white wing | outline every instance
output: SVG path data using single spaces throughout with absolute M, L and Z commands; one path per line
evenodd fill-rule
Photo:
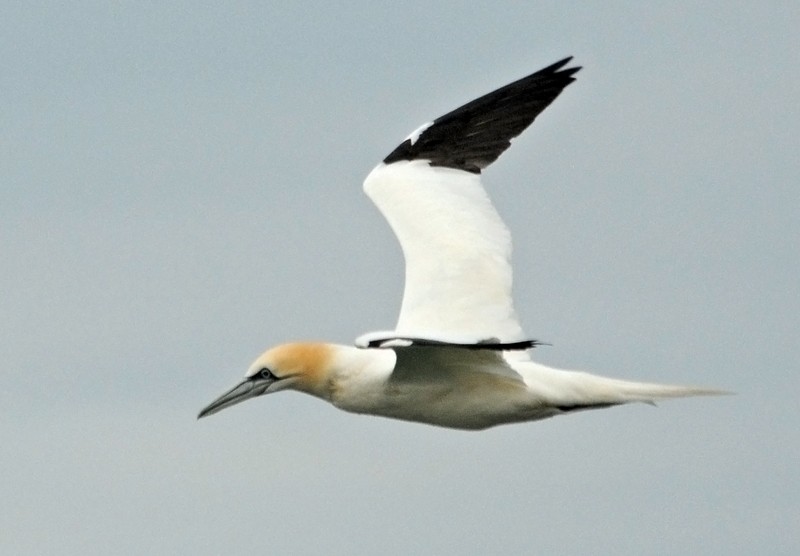
M 406 261 L 404 297 L 396 330 L 397 335 L 453 339 L 458 338 L 480 340 L 494 337 L 502 341 L 522 340 L 523 335 L 512 305 L 511 237 L 508 230 L 498 215 L 481 184 L 479 175 L 451 168 L 430 166 L 427 161 L 415 160 L 378 165 L 365 180 L 364 189 L 386 218 L 401 244 Z
M 395 333 L 399 336 L 431 338 L 462 343 L 483 341 L 493 338 L 501 342 L 515 342 L 525 338 L 514 310 L 511 294 L 512 280 L 510 233 L 494 208 L 480 181 L 480 171 L 492 163 L 533 120 L 573 79 L 572 75 L 580 68 L 560 69 L 569 62 L 568 58 L 469 103 L 419 128 L 366 177 L 363 188 L 386 218 L 401 244 L 406 264 L 404 297 Z

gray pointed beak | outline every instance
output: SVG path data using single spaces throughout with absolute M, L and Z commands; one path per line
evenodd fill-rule
M 229 407 L 252 398 L 257 397 L 266 393 L 269 386 L 275 381 L 257 377 L 246 379 L 219 397 L 206 407 L 200 411 L 197 418 L 199 419 L 215 413 Z

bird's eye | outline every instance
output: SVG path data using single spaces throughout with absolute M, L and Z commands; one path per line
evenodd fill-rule
M 259 373 L 258 376 L 263 379 L 270 380 L 275 380 L 276 377 L 273 374 L 268 368 L 262 368 Z

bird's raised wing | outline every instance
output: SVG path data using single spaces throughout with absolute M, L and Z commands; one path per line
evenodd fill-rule
M 575 79 L 571 76 L 581 68 L 563 68 L 572 58 L 568 58 L 475 100 L 419 128 L 384 159 L 366 178 L 363 188 L 386 218 L 401 244 L 406 264 L 404 297 L 396 330 L 397 335 L 419 338 L 473 338 L 477 342 L 491 338 L 504 342 L 519 342 L 524 336 L 513 307 L 512 298 L 511 238 L 508 230 L 494 208 L 480 181 L 480 172 L 500 156 L 510 145 L 510 140 L 518 135 Z

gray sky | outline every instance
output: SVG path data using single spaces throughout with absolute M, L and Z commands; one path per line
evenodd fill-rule
M 228 2 L 218 7 L 184 3 L 5 3 L 0 16 L 0 130 L 0 356 L 3 368 L 0 392 L 0 554 L 588 554 L 796 554 L 800 549 L 800 413 L 798 406 L 800 231 L 800 5 L 796 2 L 614 3 L 493 2 L 352 2 L 345 6 Z M 347 343 L 363 332 L 393 326 L 402 289 L 402 257 L 389 228 L 359 189 L 367 172 L 419 124 L 568 55 L 584 68 L 570 87 L 484 176 L 487 187 L 514 234 L 517 308 L 530 335 L 553 343 L 534 354 L 543 363 L 632 379 L 715 386 L 739 392 L 736 397 L 665 402 L 657 408 L 637 405 L 470 433 L 347 414 L 310 397 L 290 393 L 258 399 L 196 423 L 196 412 L 238 379 L 263 348 L 290 339 L 323 339 Z

